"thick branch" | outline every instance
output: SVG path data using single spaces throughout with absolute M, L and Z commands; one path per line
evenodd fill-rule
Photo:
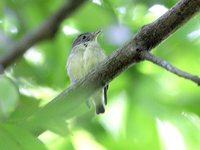
M 139 56 L 140 52 L 146 50 L 150 51 L 154 47 L 164 40 L 178 28 L 186 22 L 199 11 L 200 7 L 200 0 L 182 0 L 175 6 L 154 22 L 142 28 L 136 36 L 128 43 L 123 47 L 116 51 L 105 61 L 98 65 L 98 66 L 82 79 L 76 83 L 72 86 L 65 90 L 55 98 L 48 104 L 46 106 L 36 113 L 30 118 L 26 121 L 31 125 L 35 122 L 40 118 L 44 119 L 49 121 L 56 117 L 61 116 L 66 118 L 70 116 L 71 112 L 77 108 L 82 103 L 86 101 L 97 89 L 101 88 L 116 77 L 120 73 L 135 63 L 141 60 Z M 50 118 L 46 117 L 49 116 Z
M 187 22 L 190 18 L 192 18 L 197 11 L 199 11 L 200 4 L 200 0 L 182 0 L 174 7 L 173 7 L 167 12 L 162 16 L 152 23 L 143 27 L 141 31 L 137 34 L 136 38 L 135 38 L 137 42 L 136 44 L 140 45 L 140 49 L 142 45 L 142 48 L 144 50 L 150 50 L 159 44 L 171 34 L 175 31 L 182 25 Z
M 0 59 L 0 69 L 4 69 L 16 61 L 16 59 L 19 59 L 25 52 L 27 50 L 34 45 L 44 40 L 54 37 L 57 32 L 60 25 L 64 19 L 68 17 L 79 7 L 87 0 L 70 0 L 70 1 L 60 8 L 56 13 L 40 26 L 37 30 L 30 33 L 25 36 L 22 40 L 18 42 L 9 50 L 7 51 L 10 52 L 5 57 L 1 58 Z
M 200 85 L 200 79 L 199 77 L 186 72 L 179 69 L 173 66 L 173 65 L 166 61 L 161 59 L 161 58 L 155 56 L 146 51 L 142 52 L 141 53 L 140 58 L 147 60 L 162 67 L 171 72 L 181 77 L 192 81 L 199 85 Z

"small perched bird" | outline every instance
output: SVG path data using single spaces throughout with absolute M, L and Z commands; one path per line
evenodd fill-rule
M 90 32 L 84 33 L 78 36 L 73 43 L 71 52 L 68 58 L 67 62 L 66 67 L 71 83 L 73 83 L 84 76 L 95 67 L 95 66 L 106 58 L 106 56 L 103 50 L 100 46 L 97 41 L 97 37 L 100 35 L 101 31 L 96 31 L 98 32 Z M 106 86 L 95 93 L 91 98 L 96 108 L 96 112 L 97 114 L 104 113 L 105 111 L 105 106 L 107 102 L 107 92 L 108 86 Z M 88 101 L 88 105 L 90 106 L 90 101 Z

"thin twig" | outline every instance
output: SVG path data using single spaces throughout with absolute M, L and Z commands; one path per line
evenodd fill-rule
M 0 59 L 0 73 L 2 73 L 7 67 L 13 63 L 23 55 L 26 51 L 27 50 L 34 45 L 39 43 L 40 42 L 54 37 L 58 30 L 60 25 L 63 21 L 65 19 L 68 17 L 87 0 L 69 0 L 71 1 L 67 1 L 66 4 L 61 7 L 58 11 L 42 24 L 39 28 L 32 32 L 27 34 L 25 37 L 18 42 L 15 43 L 12 48 L 7 51 L 11 53 L 9 53 L 5 56 L 1 58 Z
M 142 51 L 144 52 L 141 52 L 140 57 L 141 58 L 149 61 L 155 64 L 156 64 L 172 73 L 173 73 L 179 76 L 180 77 L 190 80 L 194 82 L 199 85 L 200 85 L 200 78 L 198 76 L 190 74 L 190 73 L 183 71 L 178 68 L 177 68 L 168 62 L 150 53 L 146 51 Z

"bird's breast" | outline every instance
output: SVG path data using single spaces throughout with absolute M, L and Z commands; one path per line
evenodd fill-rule
M 101 48 L 96 46 L 97 45 L 88 45 L 85 50 L 83 54 L 84 68 L 86 72 L 90 71 L 93 68 L 103 59 L 101 53 L 102 53 L 102 49 Z
M 72 81 L 79 79 L 85 75 L 91 70 L 100 62 L 106 58 L 105 53 L 104 55 L 103 51 L 98 44 L 94 43 L 87 43 L 87 46 L 81 45 L 78 46 L 74 48 L 72 54 L 69 56 L 68 63 L 67 67 L 69 76 Z

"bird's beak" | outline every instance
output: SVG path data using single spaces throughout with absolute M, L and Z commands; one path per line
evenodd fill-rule
M 94 32 L 94 39 L 98 39 L 97 38 L 102 32 L 102 30 L 97 30 L 99 31 Z

